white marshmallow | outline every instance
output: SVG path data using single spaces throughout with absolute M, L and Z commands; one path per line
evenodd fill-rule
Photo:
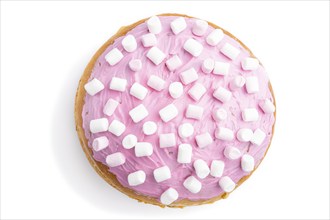
M 203 107 L 195 105 L 189 104 L 186 111 L 186 115 L 184 115 L 188 118 L 190 118 L 200 120 L 202 118 L 204 110 Z
M 94 78 L 94 79 L 85 84 L 84 87 L 86 91 L 89 95 L 93 96 L 104 89 L 104 86 L 98 79 Z
M 125 132 L 126 128 L 126 126 L 121 122 L 115 119 L 114 119 L 109 126 L 108 131 L 118 137 L 119 136 Z
M 119 166 L 125 163 L 126 160 L 124 155 L 122 153 L 118 152 L 111 154 L 106 157 L 106 162 L 109 167 L 114 167 Z
M 245 84 L 246 81 L 244 77 L 239 75 L 238 75 L 236 76 L 235 76 L 233 80 L 229 83 L 229 88 L 233 91 L 238 90 L 236 89 L 242 88 Z
M 108 62 L 110 66 L 114 66 L 115 65 L 124 57 L 122 53 L 116 48 L 115 48 L 110 51 L 110 52 L 106 54 L 105 58 L 107 62 Z
M 125 79 L 120 78 L 116 77 L 112 77 L 109 88 L 112 90 L 123 92 L 125 91 L 127 84 L 127 80 Z
M 186 85 L 187 85 L 197 80 L 198 79 L 198 75 L 195 69 L 193 67 L 189 69 L 180 73 L 180 78 L 183 84 Z
M 197 36 L 203 36 L 205 33 L 208 27 L 208 23 L 206 21 L 202 20 L 196 19 L 192 29 L 193 34 Z
M 202 96 L 206 93 L 206 89 L 201 83 L 197 83 L 197 81 L 190 89 L 188 92 L 188 93 L 193 100 L 198 101 L 199 101 Z
M 157 124 L 155 122 L 151 121 L 148 121 L 144 123 L 143 126 L 143 133 L 146 135 L 150 135 L 154 134 L 157 130 Z
M 198 160 L 195 160 L 193 165 L 196 172 L 196 174 L 200 179 L 204 179 L 205 178 L 210 174 L 210 170 L 207 164 L 204 160 L 200 159 L 196 159 Z
M 178 111 L 174 104 L 170 104 L 160 110 L 159 113 L 159 114 L 161 118 L 164 122 L 167 122 L 171 120 L 177 116 L 178 115 Z
M 137 43 L 135 37 L 133 35 L 129 34 L 130 35 L 125 36 L 123 40 L 122 41 L 122 45 L 124 49 L 128 52 L 132 52 L 136 50 L 137 46 Z
M 160 91 L 164 89 L 165 85 L 165 81 L 161 78 L 157 76 L 153 75 L 151 75 L 148 80 L 147 85 L 157 91 Z
M 184 49 L 185 50 L 192 55 L 192 56 L 197 57 L 202 53 L 203 49 L 203 45 L 197 41 L 191 38 L 189 39 L 185 42 L 183 47 Z
M 231 146 L 227 146 L 224 151 L 224 153 L 225 157 L 231 160 L 233 160 L 238 159 L 241 155 L 241 153 L 239 149 Z
M 165 205 L 169 205 L 178 199 L 179 195 L 177 191 L 173 188 L 169 188 L 161 194 L 160 199 L 161 203 Z
M 151 33 L 147 33 L 149 34 L 142 35 L 141 40 L 144 47 L 151 47 L 156 45 L 157 43 L 157 39 L 155 35 L 156 34 Z
M 226 141 L 230 141 L 234 139 L 234 134 L 232 130 L 228 128 L 222 127 L 218 127 L 220 128 L 217 128 L 215 135 L 216 138 L 222 140 Z
M 257 93 L 259 91 L 259 87 L 258 78 L 255 76 L 249 76 L 251 77 L 246 77 L 246 88 L 247 92 L 251 94 L 252 93 Z
M 248 154 L 244 154 L 241 159 L 241 167 L 244 172 L 250 172 L 254 170 L 255 162 L 253 157 L 252 156 Z
M 172 32 L 176 35 L 180 33 L 181 32 L 186 29 L 187 25 L 185 19 L 182 17 L 180 17 L 176 19 L 171 22 L 170 25 Z
M 250 141 L 250 142 L 259 146 L 260 146 L 266 137 L 265 131 L 264 133 L 260 128 L 259 130 L 259 128 L 255 130 L 253 135 Z
M 220 86 L 214 91 L 213 95 L 215 98 L 224 103 L 227 102 L 231 99 L 232 95 L 232 93 L 228 90 Z
M 176 55 L 172 56 L 171 58 L 166 61 L 166 65 L 169 70 L 172 71 L 173 71 L 182 65 L 182 62 L 180 58 Z
M 214 120 L 217 121 L 224 121 L 227 117 L 227 113 L 225 109 L 223 108 L 217 108 L 216 110 L 215 108 L 212 114 Z
M 192 136 L 194 132 L 194 127 L 189 123 L 185 123 L 181 124 L 178 128 L 178 133 L 181 138 L 186 138 Z
M 190 192 L 195 194 L 199 192 L 201 190 L 202 186 L 201 182 L 197 180 L 194 176 L 189 176 L 186 180 L 185 178 L 184 184 L 183 182 L 184 187 L 190 191 Z
M 259 61 L 257 59 L 248 57 L 248 58 L 243 59 L 241 63 L 241 65 L 243 70 L 256 70 L 259 66 Z
M 149 115 L 149 112 L 148 111 L 143 104 L 140 104 L 134 108 L 133 109 L 129 111 L 129 114 L 132 119 L 135 123 L 137 123 L 141 121 Z
M 103 109 L 103 113 L 107 115 L 108 116 L 114 115 L 113 114 L 119 104 L 119 102 L 115 100 L 110 98 L 105 105 Z
M 165 59 L 166 55 L 158 48 L 154 46 L 154 47 L 151 48 L 148 52 L 146 56 L 156 65 L 158 65 Z
M 192 148 L 190 144 L 180 144 L 178 150 L 177 162 L 180 163 L 189 163 L 191 162 L 192 152 Z
M 151 156 L 153 152 L 153 147 L 150 143 L 146 142 L 140 142 L 136 143 L 134 150 L 135 148 L 135 155 L 136 157 Z
M 214 30 L 206 37 L 206 41 L 209 45 L 214 46 L 215 46 L 223 39 L 224 35 L 223 31 L 220 29 L 216 29 Z
M 197 144 L 199 148 L 204 148 L 213 143 L 213 139 L 209 133 L 208 132 L 198 135 L 196 135 L 195 138 Z
M 142 63 L 140 59 L 132 59 L 129 63 L 129 67 L 132 71 L 136 72 L 142 69 Z
M 240 129 L 239 129 L 236 136 L 239 141 L 244 142 L 249 142 L 251 139 L 253 135 L 253 131 L 251 129 L 247 128 L 242 128 Z
M 236 185 L 232 180 L 230 177 L 226 176 L 222 177 L 219 181 L 219 185 L 223 191 L 228 193 L 234 190 L 236 186 Z
M 147 20 L 147 24 L 149 32 L 155 34 L 159 34 L 161 32 L 162 28 L 161 22 L 160 21 L 158 17 L 157 16 L 153 16 L 151 17 Z
M 220 52 L 232 60 L 235 60 L 240 53 L 240 50 L 232 45 L 228 43 L 225 43 L 223 47 L 220 50 Z
M 137 143 L 137 138 L 136 136 L 132 134 L 129 134 L 125 136 L 122 141 L 122 146 L 126 149 L 130 149 L 134 147 L 135 147 L 135 146 Z
M 129 174 L 128 177 L 128 182 L 130 186 L 135 186 L 140 185 L 144 183 L 146 179 L 146 175 L 144 171 L 142 170 L 140 170 Z
M 140 84 L 136 82 L 131 86 L 130 90 L 130 94 L 140 100 L 143 100 L 146 96 L 148 92 L 148 89 Z
M 204 60 L 202 65 L 201 68 L 203 72 L 208 74 L 212 72 L 214 70 L 215 62 L 213 59 L 209 58 Z
M 170 84 L 169 87 L 169 92 L 172 98 L 176 99 L 180 97 L 183 93 L 183 86 L 181 82 L 174 82 Z
M 108 130 L 109 123 L 107 119 L 108 118 L 98 118 L 100 119 L 95 119 L 90 121 L 90 130 L 92 133 L 96 133 L 103 132 Z
M 214 65 L 213 74 L 218 75 L 228 75 L 229 70 L 230 66 L 230 64 L 225 62 L 216 61 Z
M 109 142 L 109 141 L 106 136 L 100 136 L 102 137 L 95 138 L 93 141 L 92 146 L 95 151 L 100 151 L 106 148 L 107 146 L 108 148 Z
M 164 167 L 160 167 L 154 170 L 153 173 L 154 177 L 156 181 L 157 182 L 159 183 L 171 178 L 171 172 L 168 166 L 162 166 Z
M 275 112 L 275 106 L 268 98 L 259 103 L 260 108 L 262 109 L 264 113 L 271 113 Z
M 247 108 L 242 111 L 242 119 L 246 122 L 253 122 L 258 120 L 259 119 L 259 115 L 257 109 L 253 108 Z
M 223 174 L 224 169 L 225 165 L 225 163 L 223 161 L 219 160 L 213 160 L 211 164 L 211 170 L 210 172 L 211 176 L 216 177 L 221 177 Z
M 168 133 L 164 134 L 160 134 L 159 137 L 159 142 L 160 148 L 173 147 L 176 145 L 176 141 L 175 134 L 173 133 Z

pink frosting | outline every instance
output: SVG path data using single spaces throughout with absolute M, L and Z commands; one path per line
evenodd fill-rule
M 127 33 L 135 36 L 138 44 L 137 50 L 131 53 L 126 52 L 121 45 L 122 37 L 117 38 L 113 44 L 108 47 L 98 59 L 91 74 L 90 79 L 97 78 L 106 86 L 104 90 L 93 96 L 86 94 L 82 115 L 83 119 L 83 127 L 90 146 L 95 138 L 105 135 L 110 141 L 109 147 L 98 152 L 93 152 L 94 159 L 106 165 L 105 159 L 107 155 L 117 152 L 123 153 L 127 161 L 122 165 L 109 169 L 117 178 L 122 185 L 132 189 L 141 194 L 157 198 L 171 186 L 179 192 L 179 199 L 200 200 L 213 198 L 223 193 L 218 183 L 220 178 L 216 178 L 210 175 L 204 179 L 200 179 L 196 176 L 193 163 L 196 159 L 203 159 L 210 165 L 213 159 L 223 160 L 225 164 L 224 176 L 228 176 L 236 183 L 243 177 L 249 174 L 243 171 L 240 164 L 240 159 L 234 160 L 227 159 L 223 153 L 225 147 L 229 145 L 237 147 L 243 153 L 248 153 L 254 157 L 256 167 L 264 156 L 271 139 L 273 126 L 275 119 L 273 114 L 265 114 L 258 106 L 259 102 L 267 98 L 274 101 L 268 86 L 269 79 L 262 65 L 256 71 L 244 71 L 241 67 L 241 60 L 249 56 L 248 52 L 234 39 L 226 34 L 218 46 L 219 48 L 227 42 L 240 49 L 241 53 L 233 62 L 218 51 L 218 47 L 207 45 L 205 38 L 214 28 L 209 26 L 205 35 L 200 37 L 193 35 L 191 30 L 195 19 L 185 18 L 188 27 L 178 35 L 174 35 L 170 28 L 170 24 L 177 16 L 161 16 L 162 32 L 157 35 L 157 47 L 166 54 L 166 59 L 159 65 L 154 64 L 145 56 L 149 49 L 142 46 L 141 35 L 148 33 L 147 23 L 142 23 Z M 186 92 L 192 87 L 194 83 L 184 86 L 184 94 L 178 99 L 174 99 L 169 95 L 168 87 L 171 82 L 180 81 L 179 73 L 192 67 L 198 71 L 199 78 L 197 82 L 202 83 L 207 89 L 207 93 L 196 103 Z M 259 92 L 255 94 L 247 94 L 245 87 L 233 92 L 231 100 L 224 104 L 217 100 L 212 95 L 215 89 L 220 85 L 228 89 L 228 85 L 235 75 L 257 76 L 259 81 Z M 260 146 L 239 142 L 236 137 L 233 141 L 223 141 L 215 138 L 215 130 L 218 126 L 230 128 L 236 133 L 240 128 L 249 128 L 253 130 L 259 128 L 266 133 L 266 138 Z M 93 134 L 89 131 L 89 124 L 92 119 L 107 117 L 110 123 L 114 118 L 126 124 L 126 130 L 119 138 L 108 132 Z M 138 142 L 150 142 L 153 146 L 153 154 L 148 157 L 135 157 L 134 149 L 126 149 L 121 146 L 122 139 L 128 134 L 133 134 L 138 137 Z M 228 76 L 223 76 L 203 73 L 201 69 L 202 61 L 207 58 L 211 58 L 217 61 L 231 62 L 230 69 Z M 178 145 L 182 143 L 190 143 L 193 148 L 192 164 L 181 164 L 177 162 Z M 192 56 L 183 49 L 183 44 L 189 38 L 193 38 L 200 42 L 204 48 L 202 54 L 196 58 Z M 139 123 L 134 123 L 127 112 L 141 103 L 149 110 L 149 116 Z M 172 102 L 179 111 L 178 116 L 166 124 L 160 118 L 158 111 Z M 138 82 L 150 90 L 147 96 L 142 102 L 129 94 L 129 88 L 134 82 Z M 184 114 L 188 104 L 195 104 L 204 107 L 204 112 L 202 120 L 187 119 Z M 153 170 L 166 164 L 171 170 L 172 178 L 158 184 L 153 177 Z M 176 133 L 177 146 L 168 148 L 159 148 L 159 133 Z M 192 174 L 203 184 L 200 193 L 194 194 L 187 190 L 183 185 L 184 180 Z M 147 86 L 147 80 L 152 73 L 166 80 L 165 90 L 158 92 Z M 128 184 L 127 178 L 128 174 L 142 169 L 146 174 L 146 180 L 143 184 L 133 187 Z M 105 61 L 105 56 L 112 48 L 117 48 L 123 53 L 124 57 L 117 65 L 111 66 Z M 178 136 L 177 126 L 187 121 L 195 127 L 194 135 L 184 140 Z M 109 84 L 113 76 L 127 79 L 128 84 L 125 92 L 118 92 L 109 89 Z M 195 141 L 195 136 L 209 131 L 214 140 L 211 145 L 203 149 L 198 148 Z M 259 120 L 255 122 L 243 122 L 241 115 L 242 110 L 249 107 L 257 108 L 259 115 Z M 103 114 L 103 108 L 109 97 L 117 100 L 120 104 L 113 115 L 109 117 Z M 184 62 L 181 67 L 172 72 L 167 69 L 165 61 L 175 54 Z M 215 122 L 212 117 L 212 110 L 220 106 L 228 111 L 228 116 L 225 121 Z M 149 136 L 144 135 L 142 131 L 143 123 L 150 120 L 156 122 L 158 126 L 156 134 Z M 141 59 L 143 66 L 141 70 L 137 72 L 131 71 L 127 64 L 133 59 Z

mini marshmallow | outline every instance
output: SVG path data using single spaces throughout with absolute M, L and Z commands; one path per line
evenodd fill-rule
M 176 145 L 176 141 L 175 134 L 173 133 L 169 133 L 165 134 L 160 134 L 159 137 L 159 142 L 160 148 L 173 147 Z
M 230 100 L 232 96 L 232 93 L 228 90 L 220 86 L 214 91 L 213 95 L 215 98 L 224 103 Z
M 155 179 L 157 183 L 162 182 L 166 180 L 171 178 L 171 172 L 168 166 L 162 166 L 164 167 L 160 167 L 154 170 L 153 173 Z
M 207 58 L 209 59 L 206 59 L 204 60 L 202 65 L 201 68 L 203 72 L 208 74 L 212 72 L 214 70 L 215 62 L 213 59 Z
M 124 49 L 128 52 L 132 52 L 136 50 L 137 46 L 137 43 L 135 37 L 133 35 L 129 34 L 130 35 L 125 36 L 123 40 L 122 41 L 122 45 Z
M 167 122 L 171 120 L 177 116 L 178 115 L 178 111 L 174 104 L 170 104 L 160 110 L 159 113 L 159 114 L 161 118 L 164 122 Z
M 125 136 L 122 141 L 122 146 L 126 149 L 130 149 L 134 147 L 135 147 L 135 146 L 137 143 L 137 138 L 136 136 L 132 134 L 129 134 Z
M 223 127 L 219 127 L 219 129 L 218 127 L 215 133 L 216 138 L 222 140 L 226 141 L 230 141 L 234 139 L 234 135 L 233 131 L 228 128 Z
M 257 59 L 248 57 L 248 58 L 243 59 L 241 63 L 241 65 L 243 70 L 256 70 L 259 66 L 259 61 Z
M 266 99 L 259 103 L 260 108 L 262 109 L 264 113 L 271 113 L 275 112 L 275 105 L 269 100 L 271 99 L 266 98 L 268 99 Z
M 169 87 L 169 92 L 172 98 L 176 99 L 180 97 L 183 93 L 183 86 L 181 82 L 174 82 L 170 84 Z
M 214 46 L 215 46 L 223 39 L 224 35 L 223 31 L 220 29 L 216 29 L 214 30 L 206 37 L 206 41 L 209 45 Z
M 241 155 L 241 153 L 239 149 L 231 146 L 227 146 L 224 151 L 224 153 L 225 157 L 231 160 L 233 160 L 238 159 Z
M 132 59 L 129 63 L 129 67 L 132 71 L 136 72 L 142 69 L 142 63 L 140 59 Z
M 244 154 L 241 159 L 241 167 L 244 172 L 250 172 L 254 170 L 255 162 L 253 157 L 252 156 L 248 154 Z
M 178 150 L 177 162 L 180 163 L 189 163 L 191 162 L 192 152 L 192 148 L 190 144 L 180 144 Z
M 106 157 L 106 162 L 109 167 L 116 167 L 121 165 L 125 163 L 126 160 L 124 155 L 122 153 L 118 152 L 116 153 L 111 154 Z
M 110 98 L 105 105 L 103 109 L 103 113 L 107 115 L 108 116 L 114 115 L 113 114 L 119 104 L 119 102 L 115 100 Z
M 150 135 L 154 134 L 157 130 L 157 124 L 155 122 L 151 121 L 148 121 L 144 123 L 143 126 L 143 133 L 146 135 Z
M 144 47 L 151 47 L 156 45 L 157 43 L 157 39 L 155 35 L 156 34 L 151 33 L 147 33 L 149 34 L 142 35 L 142 36 L 141 40 Z
M 185 71 L 180 73 L 180 78 L 183 84 L 186 85 L 187 85 L 197 80 L 198 79 L 198 75 L 195 69 L 193 67 Z
M 94 78 L 94 79 L 85 84 L 84 87 L 86 91 L 89 95 L 93 96 L 104 89 L 104 86 L 98 79 Z
M 226 44 L 220 49 L 220 52 L 232 60 L 235 60 L 240 53 L 240 50 L 232 45 L 228 43 L 224 43 Z
M 232 180 L 230 177 L 226 176 L 222 177 L 219 181 L 219 185 L 223 191 L 228 193 L 234 190 L 236 186 L 236 185 Z
M 147 85 L 157 91 L 160 91 L 164 89 L 165 85 L 165 81 L 161 78 L 157 76 L 153 75 L 151 75 L 148 80 Z
M 186 29 L 187 25 L 185 19 L 182 17 L 180 17 L 176 19 L 171 22 L 170 25 L 172 32 L 176 35 L 180 33 L 181 32 Z
M 150 17 L 147 21 L 147 25 L 149 32 L 155 34 L 159 34 L 161 32 L 162 28 L 161 22 L 160 21 L 158 17 L 157 16 L 154 16 Z
M 210 172 L 211 176 L 216 177 L 221 177 L 223 173 L 225 165 L 225 163 L 223 161 L 219 160 L 213 160 L 211 164 L 211 170 Z
M 140 185 L 144 183 L 146 179 L 146 175 L 144 171 L 140 170 L 129 174 L 127 178 L 128 178 L 128 182 L 130 186 L 135 186 Z
M 225 62 L 216 61 L 214 65 L 213 74 L 218 75 L 228 75 L 229 70 L 230 66 L 230 64 Z
M 93 141 L 92 146 L 95 151 L 100 151 L 106 148 L 107 146 L 108 148 L 109 142 L 109 141 L 106 136 L 100 136 L 102 137 L 95 138 Z
M 259 91 L 259 87 L 258 78 L 255 76 L 249 76 L 251 77 L 246 77 L 246 89 L 249 94 L 253 93 L 257 93 Z
M 185 123 L 181 124 L 178 128 L 178 133 L 181 138 L 186 138 L 192 136 L 194 132 L 194 127 L 189 123 Z
M 176 55 L 172 56 L 171 58 L 166 61 L 166 65 L 169 70 L 172 71 L 173 71 L 182 65 L 182 62 L 180 58 Z
M 125 79 L 120 78 L 116 77 L 112 77 L 109 88 L 112 90 L 123 92 L 125 91 L 127 84 L 127 80 Z
M 107 119 L 108 118 L 98 118 L 100 119 L 95 119 L 90 121 L 90 129 L 91 133 L 96 133 L 103 132 L 108 130 L 109 123 Z
M 148 52 L 146 56 L 156 65 L 158 65 L 165 59 L 166 55 L 158 48 L 154 46 L 154 47 L 151 48 Z
M 126 126 L 121 122 L 115 119 L 114 119 L 109 126 L 108 131 L 118 137 L 119 136 L 124 133 L 125 129 L 126 131 Z
M 244 142 L 249 142 L 251 139 L 253 135 L 253 131 L 251 129 L 247 128 L 242 128 L 240 129 L 239 129 L 236 136 L 239 141 Z
M 250 142 L 259 146 L 260 146 L 266 137 L 265 131 L 264 133 L 260 128 L 259 130 L 259 128 L 255 130 L 253 135 L 250 141 Z
M 197 81 L 190 89 L 188 92 L 188 93 L 193 100 L 198 101 L 199 101 L 202 96 L 206 93 L 206 89 L 201 83 L 197 83 Z
M 195 160 L 193 165 L 196 172 L 196 174 L 200 179 L 204 179 L 205 178 L 210 174 L 210 170 L 207 164 L 204 160 L 200 159 L 196 159 L 198 160 Z
M 204 148 L 213 143 L 213 139 L 209 133 L 208 132 L 198 135 L 196 135 L 195 138 L 197 144 L 199 148 Z
M 187 108 L 185 116 L 188 118 L 190 118 L 200 120 L 202 118 L 204 110 L 203 107 L 195 105 L 189 104 Z
M 242 119 L 246 122 L 253 122 L 258 120 L 259 119 L 259 115 L 257 109 L 253 108 L 247 108 L 242 111 Z
M 140 100 L 143 100 L 146 96 L 148 92 L 148 89 L 140 84 L 136 82 L 131 86 L 130 90 L 130 94 Z
M 134 150 L 135 148 L 135 155 L 136 157 L 151 156 L 153 152 L 153 147 L 150 143 L 146 142 L 140 142 L 136 143 Z
M 227 113 L 225 109 L 223 108 L 217 108 L 216 110 L 215 108 L 212 114 L 214 120 L 217 121 L 224 121 L 227 117 Z
M 149 115 L 149 112 L 148 111 L 143 104 L 140 104 L 134 108 L 133 109 L 129 111 L 129 114 L 132 119 L 135 123 L 137 123 L 141 121 Z
M 190 191 L 190 192 L 195 194 L 199 192 L 201 190 L 202 186 L 201 182 L 197 180 L 194 176 L 189 176 L 186 180 L 185 178 L 184 184 L 183 182 L 184 187 Z
M 206 21 L 202 20 L 196 19 L 194 24 L 192 28 L 192 31 L 194 35 L 199 36 L 203 36 L 205 33 L 208 27 L 208 23 Z
M 107 62 L 108 62 L 110 66 L 113 66 L 119 62 L 120 62 L 120 60 L 124 57 L 122 53 L 116 48 L 115 48 L 110 51 L 110 52 L 106 54 L 105 58 Z
M 184 49 L 185 50 L 192 55 L 192 56 L 197 57 L 202 53 L 203 49 L 203 45 L 199 42 L 191 38 L 189 39 L 185 42 L 183 47 Z
M 169 188 L 161 194 L 160 199 L 161 203 L 165 205 L 169 205 L 178 199 L 179 195 L 177 191 L 173 188 Z
M 242 88 L 245 84 L 246 81 L 244 77 L 239 75 L 238 75 L 236 76 L 235 76 L 233 80 L 229 83 L 229 88 L 233 91 L 238 90 L 236 89 Z

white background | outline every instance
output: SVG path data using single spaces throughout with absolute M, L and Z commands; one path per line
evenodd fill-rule
M 1 2 L 1 218 L 94 218 L 283 218 L 329 218 L 329 2 L 150 2 L 15 2 Z M 270 75 L 277 101 L 277 122 L 273 142 L 266 158 L 253 176 L 226 199 L 210 205 L 180 209 L 165 209 L 139 203 L 115 190 L 96 174 L 83 154 L 75 130 L 73 114 L 74 100 L 77 84 L 86 64 L 97 49 L 122 26 L 152 15 L 165 12 L 184 13 L 211 21 L 230 31 L 247 45 L 261 60 Z

